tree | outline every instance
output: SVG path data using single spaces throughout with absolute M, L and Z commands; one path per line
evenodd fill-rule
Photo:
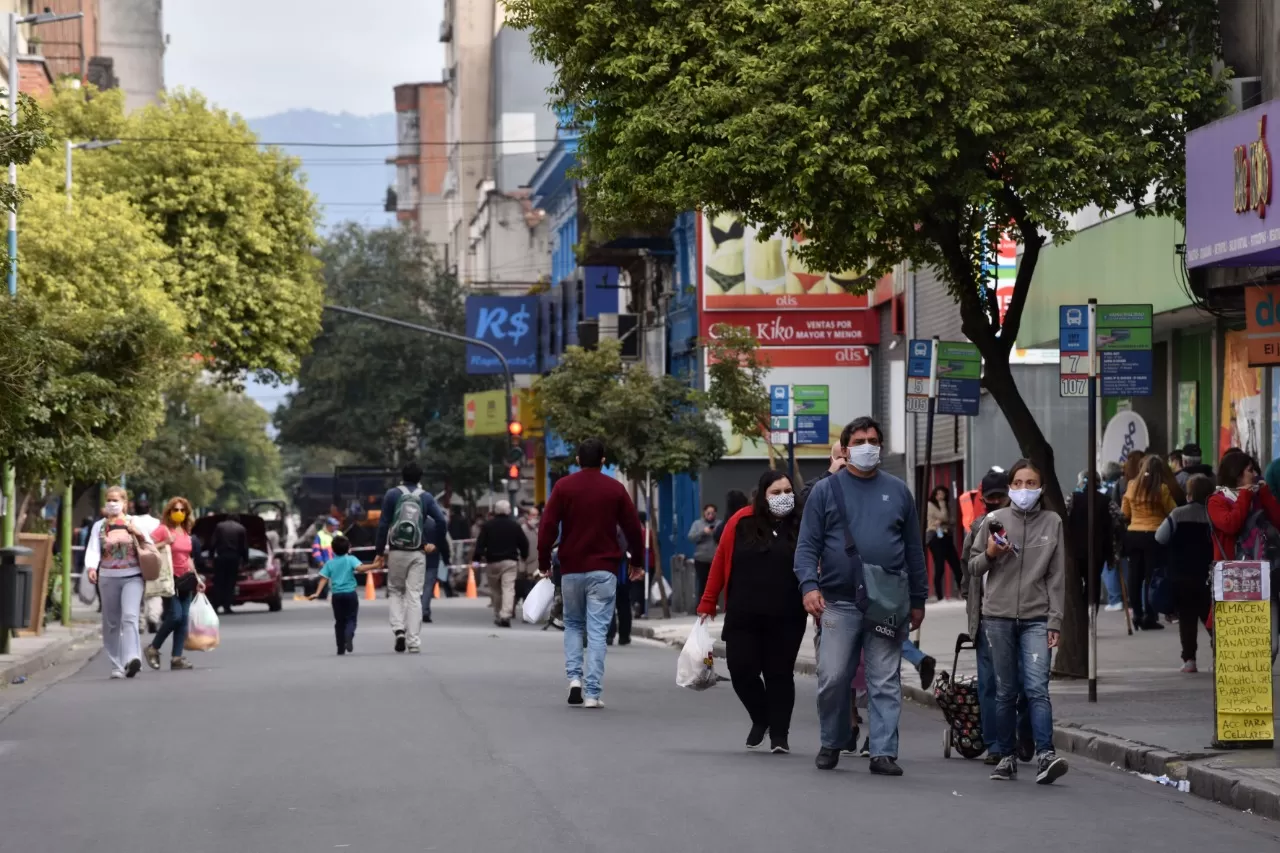
M 600 438 L 605 442 L 607 459 L 633 480 L 642 480 L 647 476 L 699 471 L 722 456 L 725 448 L 719 427 L 708 417 L 708 397 L 671 376 L 654 377 L 642 365 L 624 366 L 618 342 L 604 339 L 594 351 L 570 346 L 558 367 L 538 381 L 536 402 L 541 418 L 572 446 L 590 437 Z
M 758 341 L 746 327 L 719 325 L 714 336 L 703 341 L 708 350 L 709 403 L 717 410 L 724 414 L 734 434 L 745 437 L 757 437 L 763 439 L 773 454 L 773 445 L 769 441 L 771 404 L 765 382 L 768 372 L 768 363 L 761 361 Z
M 444 475 L 447 488 L 469 495 L 487 484 L 490 462 L 501 460 L 502 439 L 464 437 L 464 393 L 496 387 L 496 377 L 465 374 L 464 346 L 438 337 L 349 317 L 327 315 L 312 352 L 302 361 L 298 390 L 275 416 L 281 445 L 294 448 L 325 448 L 349 452 L 366 464 L 396 467 L 407 457 L 422 454 L 424 467 Z M 462 289 L 454 277 L 444 272 L 421 233 L 399 228 L 367 229 L 349 222 L 335 230 L 320 252 L 328 301 L 459 334 L 465 331 L 465 308 Z
M 300 163 L 274 148 L 263 148 L 242 118 L 215 108 L 196 92 L 170 91 L 161 102 L 125 117 L 122 92 L 99 92 L 90 88 L 58 91 L 51 106 L 51 127 L 68 138 L 121 138 L 125 143 L 117 148 L 76 157 L 77 187 L 98 185 L 109 193 L 122 193 L 156 226 L 175 263 L 165 268 L 167 291 L 180 310 L 191 344 L 211 373 L 234 384 L 247 370 L 267 379 L 292 377 L 318 328 L 323 292 L 316 259 L 318 208 L 298 172 Z
M 938 267 L 959 305 L 963 331 L 984 355 L 986 387 L 1005 415 L 1022 449 L 1044 475 L 1049 506 L 1062 510 L 1052 450 L 1015 384 L 1008 364 L 1040 252 L 1047 238 L 1070 239 L 1069 215 L 1093 204 L 1106 211 L 1131 203 L 1139 215 L 1181 213 L 1185 133 L 1220 114 L 1223 86 L 1213 67 L 1219 53 L 1216 3 L 1212 0 L 962 0 L 928 3 L 917 0 L 663 0 L 509 0 L 510 21 L 529 30 L 536 55 L 558 68 L 552 91 L 557 107 L 573 109 L 579 127 L 584 203 L 596 222 L 656 221 L 692 207 L 739 212 L 766 233 L 805 231 L 801 254 L 813 269 L 862 268 L 870 258 L 872 274 L 905 260 Z M 1004 229 L 1025 247 L 1004 323 L 982 270 L 983 250 Z M 1080 674 L 1085 668 L 1083 587 L 1073 568 L 1060 670 Z

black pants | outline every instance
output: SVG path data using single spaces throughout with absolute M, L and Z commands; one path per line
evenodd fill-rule
M 335 637 L 339 652 L 345 652 L 345 643 L 353 639 L 356 631 L 359 606 L 359 598 L 355 591 L 345 593 L 333 593 L 330 597 L 335 623 Z
M 229 610 L 235 604 L 236 586 L 240 565 L 240 558 L 238 554 L 215 556 L 213 563 L 214 585 L 213 591 L 215 600 L 211 602 L 215 609 L 222 609 Z
M 1158 613 L 1147 612 L 1144 584 L 1151 578 L 1160 558 L 1160 547 L 1156 541 L 1154 532 L 1130 531 L 1126 533 L 1125 543 L 1129 562 L 1129 568 L 1126 580 L 1128 600 L 1133 612 L 1134 625 L 1145 626 L 1158 621 Z
M 723 633 L 727 649 L 727 664 L 735 692 L 747 711 L 754 726 L 768 726 L 772 740 L 787 739 L 795 699 L 794 666 L 805 631 L 807 618 L 804 612 L 785 617 L 774 617 L 739 614 L 727 621 Z
M 630 643 L 632 630 L 633 614 L 631 599 L 631 588 L 633 584 L 628 582 L 618 584 L 615 600 L 615 612 L 611 620 L 607 634 L 607 642 L 611 643 L 616 635 L 621 644 Z
M 696 586 L 695 605 L 700 601 L 705 591 L 712 563 L 694 560 Z
M 1199 624 L 1205 624 L 1208 631 L 1208 621 L 1211 608 L 1211 596 L 1206 577 L 1183 577 L 1179 576 L 1172 579 L 1179 619 L 1179 629 L 1183 661 L 1195 661 L 1197 654 Z
M 942 600 L 945 596 L 945 585 L 946 567 L 950 565 L 954 581 L 958 586 L 961 576 L 960 563 L 954 539 L 949 533 L 939 538 L 935 531 L 931 531 L 928 540 L 928 545 L 933 561 L 935 594 L 938 600 Z

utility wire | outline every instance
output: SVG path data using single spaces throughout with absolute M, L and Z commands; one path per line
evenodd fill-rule
M 469 146 L 513 144 L 553 144 L 562 140 L 554 138 L 511 140 L 481 140 L 433 141 L 370 143 L 349 143 L 302 141 L 207 140 L 158 137 L 118 137 L 121 142 L 145 144 L 180 144 L 226 146 L 257 146 L 327 148 L 360 148 L 421 147 L 425 146 L 448 147 L 455 145 L 465 145 Z

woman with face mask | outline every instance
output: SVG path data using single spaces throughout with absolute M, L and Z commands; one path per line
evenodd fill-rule
M 749 750 L 760 747 L 768 733 L 773 753 L 789 753 L 789 729 L 795 697 L 794 666 L 805 631 L 807 619 L 793 566 L 800 519 L 792 484 L 783 472 L 770 470 L 761 475 L 752 504 L 734 514 L 726 523 L 697 612 L 705 618 L 714 619 L 721 590 L 726 590 L 725 623 L 722 635 L 727 647 L 727 662 L 734 690 L 750 716 L 751 726 L 745 743 Z
M 130 516 L 126 515 L 127 494 L 121 486 L 111 486 L 106 493 L 105 516 L 93 526 L 86 549 L 85 565 L 90 582 L 97 583 L 102 603 L 103 645 L 111 665 L 111 678 L 133 678 L 141 669 L 139 630 L 139 617 L 144 587 L 138 555 L 138 544 L 143 535 Z
M 1016 707 L 1020 691 L 1025 694 L 1037 759 L 1037 784 L 1049 784 L 1067 772 L 1067 763 L 1054 753 L 1052 715 L 1049 694 L 1050 650 L 1058 645 L 1065 593 L 1065 549 L 1061 516 L 1042 507 L 1042 480 L 1039 470 L 1023 458 L 1010 468 L 1009 506 L 986 515 L 975 531 L 969 567 L 981 593 L 981 638 L 988 648 L 996 679 L 996 741 L 989 749 L 1002 757 L 989 778 L 1000 781 L 1016 781 L 1018 760 L 1015 750 Z
M 147 663 L 153 669 L 160 669 L 160 653 L 165 640 L 172 634 L 173 640 L 170 670 L 188 670 L 193 667 L 183 654 L 187 631 L 189 608 L 196 592 L 203 589 L 193 558 L 196 540 L 189 534 L 195 522 L 191 504 L 183 497 L 174 497 L 165 506 L 161 523 L 150 536 L 160 546 L 168 546 L 174 575 L 174 596 L 163 599 L 162 622 L 153 640 L 145 649 Z

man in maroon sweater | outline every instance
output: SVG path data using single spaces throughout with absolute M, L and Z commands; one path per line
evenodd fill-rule
M 625 557 L 615 532 L 621 527 L 630 550 L 631 580 L 643 578 L 642 562 L 644 535 L 632 500 L 622 484 L 601 471 L 605 456 L 603 442 L 589 438 L 578 447 L 577 462 L 581 470 L 556 482 L 543 513 L 538 538 L 539 569 L 544 575 L 551 572 L 551 552 L 557 541 L 564 615 L 564 643 L 570 705 L 600 709 L 606 650 L 606 634 L 614 608 L 619 568 Z M 584 675 L 583 631 L 588 636 Z

